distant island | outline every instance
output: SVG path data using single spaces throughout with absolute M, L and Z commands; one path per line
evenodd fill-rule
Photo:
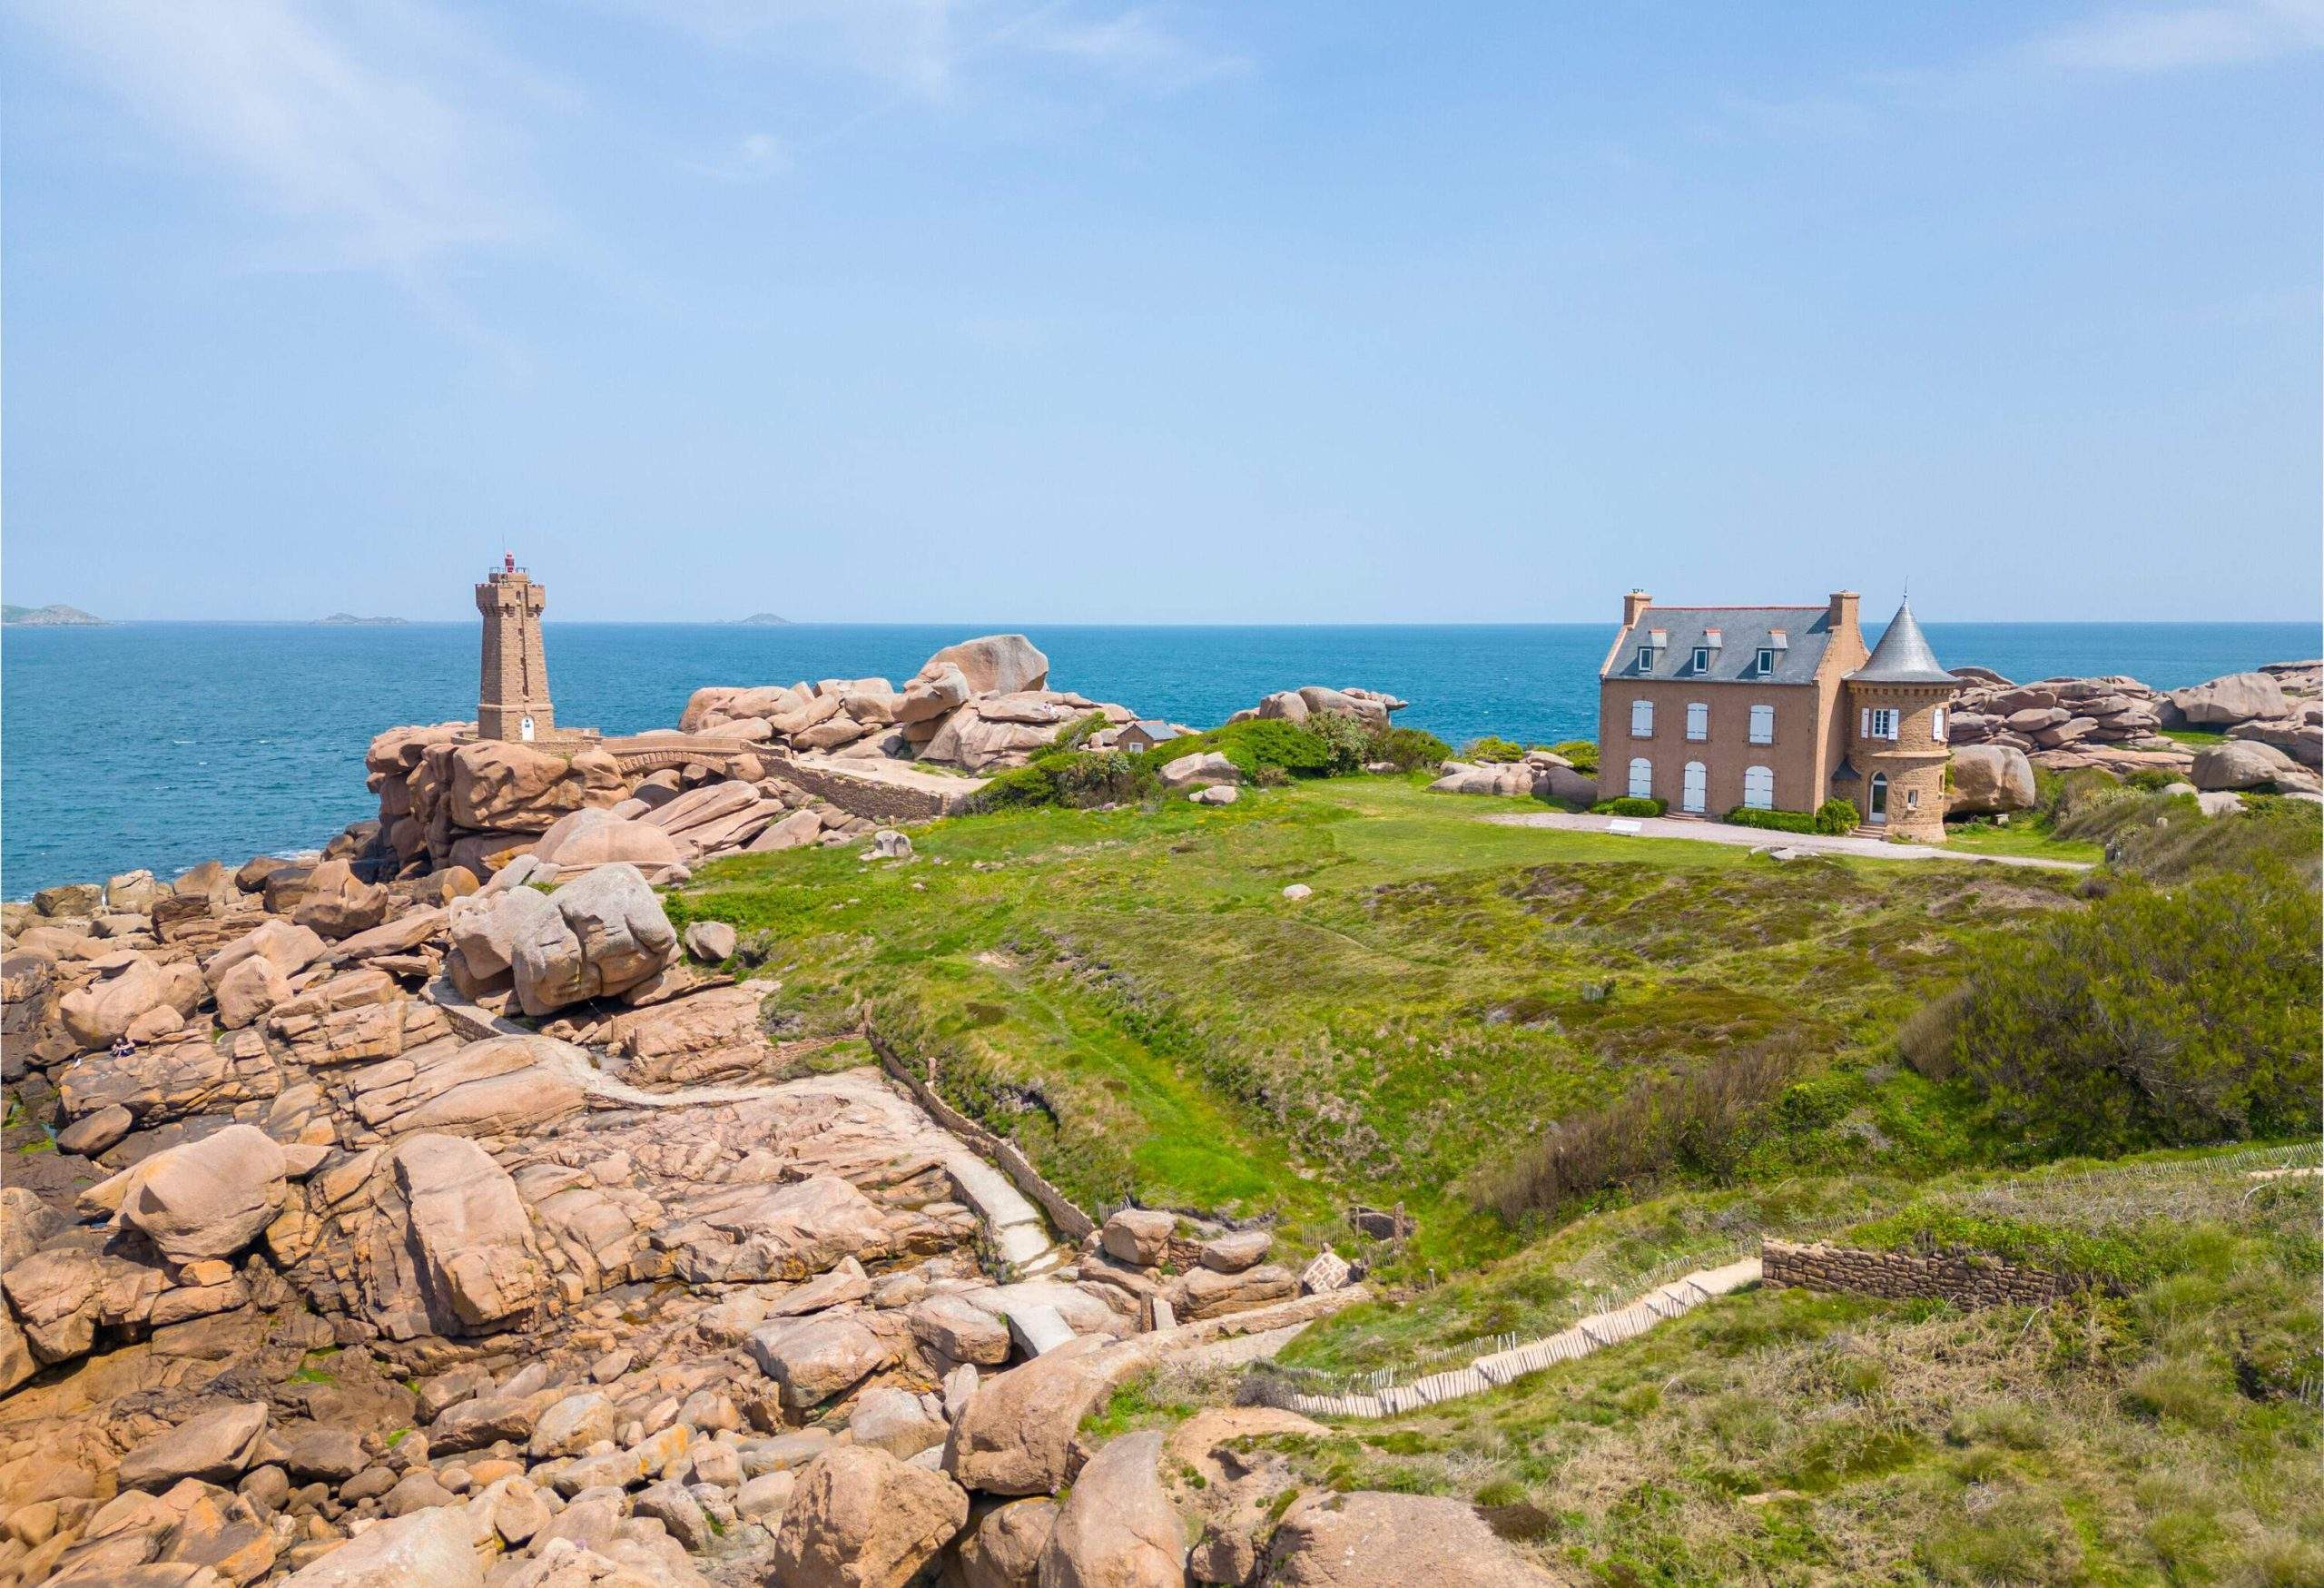
M 319 626 L 399 626 L 406 624 L 408 620 L 395 616 L 360 616 L 340 611 L 316 621 Z
M 780 616 L 767 612 L 762 612 L 737 621 L 740 626 L 789 626 L 790 620 Z
M 35 608 L 14 605 L 0 604 L 0 622 L 9 626 L 102 626 L 107 621 L 69 605 L 53 604 Z

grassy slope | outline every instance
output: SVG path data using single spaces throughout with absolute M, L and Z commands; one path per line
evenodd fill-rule
M 1291 1364 L 1332 1372 L 1462 1356 L 1494 1332 L 1543 1333 L 1665 1277 L 1750 1249 L 1761 1231 L 1895 1245 L 1970 1235 L 2007 1250 L 2071 1254 L 2122 1278 L 2123 1294 L 2035 1314 L 1753 1291 L 1725 1299 L 1627 1345 L 1423 1415 L 1344 1427 L 1293 1453 L 1316 1480 L 1476 1498 L 1532 1549 L 1600 1583 L 2324 1582 L 2316 1181 L 2253 1186 L 2232 1153 L 2006 1173 L 1984 1168 L 1957 1099 L 1886 1061 L 1888 1033 L 1979 931 L 2071 903 L 2074 877 L 1989 868 L 1851 860 L 1774 863 L 1739 849 L 1486 824 L 1494 803 L 1430 794 L 1403 779 L 1355 779 L 1255 793 L 1226 811 L 1029 812 L 940 824 L 916 833 L 921 863 L 867 868 L 850 851 L 794 853 L 712 866 L 677 909 L 769 930 L 783 1003 L 807 1032 L 844 1030 L 865 1001 L 959 1101 L 1013 1135 L 1078 1197 L 1277 1214 L 1293 1247 L 1349 1241 L 1344 1206 L 1402 1200 L 1423 1220 L 1405 1295 L 1344 1314 L 1294 1343 Z M 1719 1189 L 1687 1188 L 1590 1215 L 1553 1232 L 1511 1232 L 1472 1209 L 1463 1178 L 1644 1073 L 1774 1042 L 1804 1066 Z M 1234 1386 L 1162 1382 L 1128 1389 L 1100 1420 L 1111 1431 L 1179 1415 Z M 2264 835 L 2259 818 L 2174 838 L 2142 804 L 2116 814 L 2162 850 Z
M 2038 1312 L 2014 1307 L 1965 1315 L 1941 1305 L 1752 1290 L 1720 1301 L 1628 1344 L 1472 1399 L 1345 1430 L 1296 1448 L 1311 1475 L 1339 1485 L 1406 1488 L 1538 1507 L 1539 1547 L 1609 1582 L 2312 1583 L 2324 1579 L 2324 1422 L 2319 1413 L 2319 1182 L 2247 1180 L 2248 1153 L 2185 1161 L 2063 1165 L 2029 1175 L 1965 1174 L 1915 1189 L 1872 1180 L 1837 1180 L 1757 1207 L 1748 1196 L 1679 1196 L 1581 1222 L 1499 1273 L 1487 1289 L 1542 1291 L 1553 1314 L 1578 1277 L 1612 1276 L 1617 1292 L 1656 1254 L 1711 1250 L 1752 1222 L 1846 1238 L 1862 1213 L 1890 1210 L 1865 1233 L 1894 1237 L 1899 1223 L 2003 1219 L 2053 1243 L 2137 1253 L 2126 1291 Z M 1478 1321 L 1473 1299 L 1433 1307 L 1451 1332 Z
M 1494 804 L 1432 794 L 1403 779 L 1357 778 L 1256 792 L 1224 811 L 1170 802 L 1153 811 L 1013 813 L 941 823 L 917 832 L 920 863 L 868 868 L 849 851 L 806 851 L 722 863 L 680 896 L 682 912 L 771 930 L 784 1001 L 809 1031 L 841 1029 L 862 1003 L 915 1054 L 936 1057 L 946 1094 L 1023 1142 L 1051 1176 L 1092 1205 L 1122 1200 L 1281 1217 L 1296 1245 L 1346 1239 L 1345 1204 L 1403 1202 L 1423 1221 L 1415 1263 L 1457 1268 L 1510 1246 L 1510 1234 L 1472 1209 L 1462 1181 L 1559 1118 L 1608 1100 L 1648 1070 L 1715 1059 L 1736 1043 L 1776 1043 L 1811 1066 L 1883 1034 L 1972 930 L 2059 902 L 2070 877 L 1874 861 L 1771 862 L 1734 847 L 1517 828 L 1480 821 Z M 1315 891 L 1295 903 L 1280 891 L 1295 882 Z
M 2324 1580 L 2324 1362 L 2319 1358 L 2319 1182 L 2250 1180 L 2253 1162 L 2314 1161 L 2313 1143 L 2278 1150 L 2160 1154 L 2114 1164 L 2067 1163 L 2028 1173 L 1963 1172 L 1922 1184 L 1843 1176 L 1749 1193 L 1678 1194 L 1580 1221 L 1467 1285 L 1443 1287 L 1403 1310 L 1403 1346 L 1481 1328 L 1558 1327 L 1653 1277 L 1731 1254 L 1758 1228 L 1895 1244 L 1903 1230 L 2006 1223 L 2038 1247 L 2121 1253 L 2125 1284 L 2050 1309 L 2001 1308 L 1967 1315 L 1945 1305 L 1753 1289 L 1725 1297 L 1621 1346 L 1427 1411 L 1339 1426 L 1324 1438 L 1275 1441 L 1314 1482 L 1454 1495 L 1488 1506 L 1497 1527 L 1584 1581 L 1607 1583 L 2310 1583 Z M 1167 1424 L 1232 1392 L 1231 1383 L 1172 1373 L 1127 1386 L 1094 1422 L 1107 1433 Z M 1363 1362 L 1393 1309 L 1370 1308 L 1333 1320 L 1296 1343 L 1305 1356 Z

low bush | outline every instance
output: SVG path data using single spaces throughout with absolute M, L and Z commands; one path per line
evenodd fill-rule
M 1598 745 L 1593 741 L 1575 739 L 1560 742 L 1549 746 L 1551 752 L 1568 760 L 1577 771 L 1594 775 L 1600 769 L 1600 752 Z
M 1645 1080 L 1606 1106 L 1560 1122 L 1503 1167 L 1481 1178 L 1481 1200 L 1512 1223 L 1528 1214 L 1561 1215 L 1603 1190 L 1637 1189 L 1676 1169 L 1722 1180 L 1732 1177 L 1756 1137 L 1749 1123 L 1786 1090 L 1797 1067 L 1796 1053 L 1773 1044 L 1762 1043 L 1737 1049 L 1722 1059 Z
M 1859 824 L 1861 818 L 1857 809 L 1851 801 L 1837 797 L 1828 799 L 1817 807 L 1814 818 L 1814 831 L 1829 835 L 1840 835 L 1851 832 Z
M 1333 745 L 1310 729 L 1277 719 L 1250 719 L 1167 742 L 1134 756 L 1143 767 L 1157 773 L 1162 766 L 1189 755 L 1216 752 L 1226 755 L 1246 776 L 1256 779 L 1263 769 L 1274 769 L 1297 776 L 1326 776 L 1333 767 Z
M 1738 806 L 1728 811 L 1722 819 L 1728 824 L 1747 827 L 1801 833 L 1811 833 L 1819 831 L 1817 817 L 1812 813 Z
M 2261 858 L 2249 870 L 2217 873 L 2168 892 L 2132 878 L 2080 911 L 1987 943 L 1970 976 L 1952 1024 L 1945 1060 L 1983 1094 L 1993 1117 L 2037 1151 L 2112 1155 L 2137 1149 L 2315 1132 L 2319 1122 L 2319 994 L 2324 993 L 2316 945 L 2324 924 L 2316 893 L 2282 863 Z M 1915 1044 L 1926 1052 L 1932 1033 L 1919 1031 Z
M 1326 775 L 1339 775 L 1357 773 L 1370 757 L 1374 737 L 1374 730 L 1356 717 L 1338 713 L 1315 713 L 1303 725 L 1305 731 L 1325 747 L 1328 757 Z
M 1451 756 L 1451 749 L 1441 738 L 1423 730 L 1393 727 L 1374 731 L 1368 759 L 1393 764 L 1401 772 L 1435 766 Z
M 1524 747 L 1513 741 L 1496 735 L 1488 735 L 1470 741 L 1461 751 L 1461 760 L 1477 763 L 1509 763 L 1522 759 Z
M 1667 809 L 1667 802 L 1658 798 L 1624 796 L 1599 802 L 1590 807 L 1591 813 L 1630 817 L 1660 816 Z
M 997 810 L 1047 805 L 1087 807 L 1138 798 L 1156 785 L 1153 769 L 1140 766 L 1137 756 L 1111 751 L 1095 752 L 1056 750 L 1041 755 L 1025 766 L 1000 773 L 989 781 L 975 801 L 978 810 Z

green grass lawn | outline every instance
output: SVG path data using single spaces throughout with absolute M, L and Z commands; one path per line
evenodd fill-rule
M 2161 730 L 2161 735 L 2192 748 L 2198 748 L 2229 742 L 2224 732 L 2195 728 L 2182 727 Z
M 2026 856 L 2096 864 L 2105 859 L 2102 846 L 2097 843 L 2060 837 L 2029 817 L 2020 817 L 2006 828 L 1982 823 L 1952 824 L 1948 829 L 1946 847 L 1966 853 Z
M 676 896 L 675 913 L 767 931 L 782 1006 L 805 1035 L 848 1029 L 865 1007 L 885 1036 L 936 1068 L 947 1097 L 1016 1140 L 1078 1199 L 1276 1216 L 1295 1249 L 1350 1240 L 1345 1208 L 1402 1202 L 1423 1221 L 1410 1265 L 1456 1269 L 1510 1248 L 1518 1237 L 1474 1206 L 1473 1180 L 1563 1117 L 1600 1105 L 1643 1076 L 1718 1060 L 1737 1044 L 1777 1046 L 1805 1070 L 1880 1041 L 1974 932 L 2063 903 L 2065 882 L 1976 868 L 1849 860 L 1775 863 L 1732 846 L 1516 827 L 1482 820 L 1496 803 L 1434 795 L 1405 778 L 1349 778 L 1254 791 L 1224 810 L 1178 801 L 1104 813 L 1039 809 L 950 820 L 914 831 L 918 861 L 867 866 L 851 850 L 796 852 L 718 863 Z

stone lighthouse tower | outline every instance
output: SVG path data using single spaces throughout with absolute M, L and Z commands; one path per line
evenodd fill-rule
M 540 625 L 546 588 L 531 580 L 527 570 L 517 567 L 512 553 L 505 553 L 503 565 L 475 587 L 475 598 L 483 620 L 480 687 L 477 713 L 478 739 L 541 743 L 556 737 Z

